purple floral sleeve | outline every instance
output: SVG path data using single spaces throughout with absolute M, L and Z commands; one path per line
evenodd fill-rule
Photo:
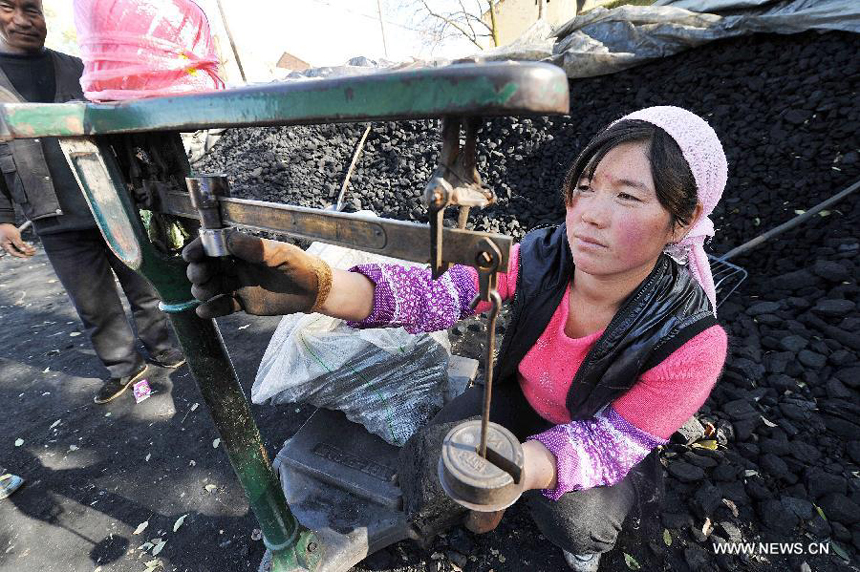
M 394 264 L 366 264 L 353 267 L 349 271 L 361 273 L 375 283 L 373 312 L 361 322 L 350 321 L 347 325 L 357 328 L 402 327 L 410 333 L 428 332 L 447 329 L 460 320 L 473 314 L 470 305 L 477 293 L 474 277 L 466 266 L 454 265 L 436 281 L 432 279 L 431 270 L 427 267 L 407 267 Z
M 592 418 L 558 425 L 544 432 L 528 438 L 541 442 L 556 457 L 557 475 L 557 485 L 555 489 L 544 490 L 543 494 L 552 500 L 558 500 L 564 493 L 601 486 L 611 486 L 621 481 L 633 467 L 646 457 L 654 448 L 668 442 L 642 431 L 627 421 L 611 407 L 607 407 Z

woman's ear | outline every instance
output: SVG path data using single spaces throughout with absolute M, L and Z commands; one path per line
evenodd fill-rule
M 696 206 L 688 224 L 684 225 L 680 224 L 674 225 L 671 241 L 669 242 L 677 243 L 684 239 L 691 226 L 697 222 L 703 211 L 703 206 L 701 203 L 697 202 Z

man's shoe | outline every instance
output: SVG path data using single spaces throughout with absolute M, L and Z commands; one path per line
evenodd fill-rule
M 127 390 L 133 383 L 142 379 L 147 372 L 147 366 L 145 363 L 139 371 L 133 374 L 116 378 L 112 378 L 105 383 L 94 398 L 94 402 L 98 404 L 103 404 L 114 400 Z
M 186 363 L 186 359 L 183 353 L 179 349 L 171 348 L 173 349 L 166 350 L 153 357 L 151 361 L 160 367 L 175 369 Z
M 563 551 L 565 559 L 571 570 L 578 572 L 598 572 L 601 554 L 597 553 L 581 554 L 574 554 L 567 551 Z

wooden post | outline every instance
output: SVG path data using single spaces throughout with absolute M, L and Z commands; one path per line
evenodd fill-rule
M 499 46 L 499 40 L 498 35 L 496 15 L 495 8 L 495 0 L 489 0 L 491 21 L 492 35 L 494 46 L 497 47 Z
M 230 45 L 238 67 L 239 69 L 240 75 L 244 83 L 247 83 L 247 79 L 233 38 L 226 16 L 221 0 L 216 0 L 221 16 L 224 27 L 227 34 Z
M 381 7 L 381 0 L 377 0 L 378 13 L 381 31 L 383 45 L 385 57 L 389 59 L 389 55 L 387 50 L 387 46 L 385 30 L 382 12 Z

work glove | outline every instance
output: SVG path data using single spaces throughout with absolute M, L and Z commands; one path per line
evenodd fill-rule
M 20 232 L 14 224 L 6 223 L 0 224 L 0 246 L 8 253 L 13 256 L 21 258 L 28 258 L 33 256 L 36 251 L 34 247 L 23 240 Z
M 182 258 L 189 263 L 186 276 L 192 283 L 191 294 L 202 303 L 195 311 L 199 317 L 206 319 L 227 315 L 239 311 L 255 315 L 279 315 L 316 311 L 325 299 L 331 287 L 331 269 L 324 261 L 308 254 L 294 245 L 254 237 L 232 230 L 226 241 L 231 257 L 213 258 L 205 254 L 200 238 L 195 239 L 182 250 Z

